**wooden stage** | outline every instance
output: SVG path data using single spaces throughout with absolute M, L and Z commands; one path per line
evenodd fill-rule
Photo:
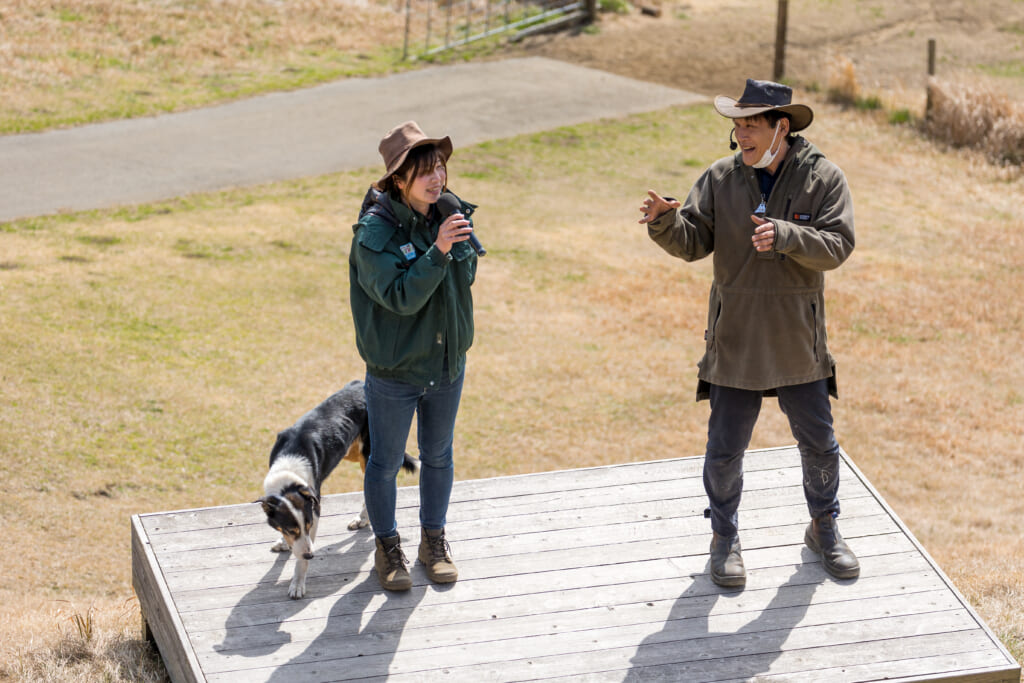
M 415 585 L 406 593 L 385 593 L 372 570 L 373 540 L 369 530 L 347 531 L 347 522 L 361 510 L 361 493 L 325 496 L 315 559 L 311 561 L 305 600 L 289 600 L 286 594 L 294 562 L 269 550 L 276 539 L 257 503 L 132 516 L 133 582 L 144 615 L 173 680 L 222 682 L 379 680 L 410 681 L 742 681 L 827 682 L 891 680 L 1020 683 L 1019 666 L 845 454 L 841 476 L 841 530 L 862 562 L 860 579 L 837 581 L 828 576 L 802 541 L 807 519 L 796 447 L 752 451 L 748 454 L 740 527 L 749 582 L 743 590 L 716 588 L 707 574 L 710 531 L 698 457 L 459 482 L 454 487 L 447 530 L 461 579 L 448 587 L 431 584 L 414 558 L 419 539 L 417 489 L 399 489 L 399 522 Z

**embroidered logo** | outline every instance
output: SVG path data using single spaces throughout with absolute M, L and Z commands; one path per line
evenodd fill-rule
M 407 260 L 411 261 L 416 258 L 416 254 L 415 247 L 411 243 L 407 243 L 399 247 Z
M 807 213 L 794 213 L 791 220 L 804 221 L 808 221 L 811 219 L 811 215 Z

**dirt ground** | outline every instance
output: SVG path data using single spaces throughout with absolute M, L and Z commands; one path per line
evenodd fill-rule
M 839 64 L 849 59 L 864 95 L 877 95 L 888 109 L 906 108 L 914 112 L 923 112 L 929 39 L 936 40 L 936 76 L 951 79 L 991 79 L 993 86 L 1007 92 L 1012 99 L 1024 99 L 1024 70 L 1020 64 L 1024 53 L 1024 4 L 1016 0 L 995 0 L 983 3 L 960 0 L 903 0 L 897 3 L 870 0 L 852 3 L 829 0 L 790 0 L 788 10 L 784 79 L 798 89 L 824 92 Z M 534 37 L 524 40 L 518 49 L 648 81 L 712 95 L 740 96 L 746 77 L 772 79 L 778 3 L 774 0 L 691 0 L 683 2 L 640 0 L 640 5 L 660 9 L 660 16 L 652 16 L 636 9 L 622 15 L 602 13 L 598 30 Z

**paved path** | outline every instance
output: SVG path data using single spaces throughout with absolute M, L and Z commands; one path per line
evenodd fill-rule
M 381 164 L 376 143 L 391 126 L 415 118 L 429 135 L 449 134 L 458 146 L 597 119 L 705 101 L 703 96 L 548 59 L 533 57 L 428 68 L 381 78 L 344 80 L 296 92 L 271 94 L 212 108 L 42 133 L 0 137 L 0 222 L 23 217 L 147 202 L 191 193 L 322 174 Z

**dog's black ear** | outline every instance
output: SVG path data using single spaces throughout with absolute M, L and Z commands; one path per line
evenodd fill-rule
M 271 496 L 269 497 L 262 497 L 253 502 L 261 503 L 264 513 L 271 517 L 276 511 L 278 505 L 276 496 Z

